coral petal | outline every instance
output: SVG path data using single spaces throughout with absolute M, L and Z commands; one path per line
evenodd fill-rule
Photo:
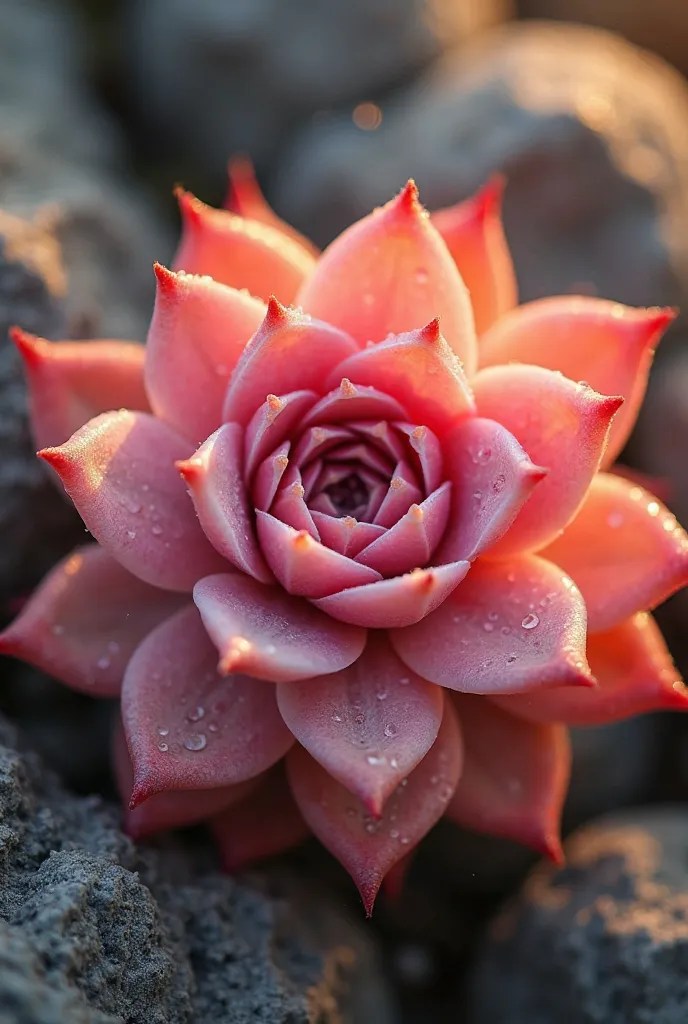
M 297 390 L 312 390 L 322 394 L 324 381 L 332 370 L 357 348 L 353 338 L 328 324 L 313 320 L 294 310 L 287 309 L 271 297 L 265 318 L 241 356 L 229 383 L 223 410 L 223 420 L 247 425 L 268 394 L 285 395 Z
M 205 534 L 220 554 L 238 568 L 262 582 L 272 582 L 272 576 L 262 556 L 253 530 L 251 509 L 243 478 L 243 431 L 236 423 L 222 425 L 198 450 L 191 459 L 178 462 L 176 466 L 189 487 L 198 518 Z
M 200 580 L 194 589 L 194 598 L 206 628 L 220 654 L 220 672 L 237 672 L 275 682 L 289 682 L 343 670 L 358 658 L 365 646 L 365 630 L 337 622 L 316 609 L 309 602 L 285 593 L 279 588 L 267 587 L 247 577 L 238 575 L 217 575 Z
M 290 442 L 286 441 L 259 465 L 254 477 L 252 489 L 252 497 L 256 508 L 262 511 L 268 510 L 277 492 L 281 480 L 289 464 Z
M 303 281 L 315 266 L 315 258 L 309 250 L 277 228 L 258 221 L 246 220 L 227 211 L 211 209 L 186 191 L 177 190 L 183 226 L 181 243 L 174 260 L 174 268 L 201 275 L 208 275 L 217 281 L 239 289 L 247 289 L 250 293 L 266 300 L 274 293 L 285 303 L 291 302 Z
M 382 417 L 394 419 L 407 417 L 407 413 L 403 406 L 395 399 L 373 387 L 353 385 L 348 378 L 342 378 L 340 384 L 321 399 L 312 409 L 304 421 L 304 426 L 308 427 L 345 421 Z M 335 371 L 335 377 L 341 377 L 338 367 Z
M 359 522 L 351 517 L 334 517 L 316 510 L 311 513 L 318 530 L 322 541 L 325 545 L 342 554 L 354 558 L 361 550 L 386 533 L 386 528 L 365 522 Z
M 200 577 L 224 570 L 227 566 L 204 537 L 185 489 L 174 464 L 190 454 L 190 443 L 161 421 L 145 413 L 123 411 L 101 414 L 79 430 L 62 446 L 42 450 L 39 455 L 56 470 L 90 532 L 117 561 L 137 577 L 155 586 L 170 590 L 189 591 Z
M 355 385 L 369 385 L 395 398 L 406 407 L 410 419 L 442 435 L 459 419 L 475 411 L 472 394 L 461 365 L 439 330 L 439 322 L 435 320 L 425 327 L 402 334 L 366 348 L 345 360 L 333 373 L 329 381 L 330 386 L 334 385 L 336 376 L 349 378 Z M 366 413 L 359 418 L 367 418 Z
M 589 629 L 593 632 L 606 630 L 618 624 L 635 612 L 655 607 L 688 582 L 688 536 L 670 512 L 647 491 L 630 481 L 612 474 L 600 473 L 595 478 L 581 508 L 562 536 L 541 553 L 571 574 L 584 596 L 588 610 Z
M 355 560 L 376 570 L 387 577 L 402 574 L 429 562 L 446 528 L 450 511 L 452 484 L 446 482 L 419 504 L 415 505 L 379 538 L 375 540 L 355 556 Z
M 29 391 L 29 406 L 33 438 L 36 446 L 42 448 L 62 444 L 77 430 L 96 415 L 114 408 L 124 407 L 139 411 L 149 411 L 149 406 L 143 382 L 144 346 L 130 342 L 110 340 L 52 343 L 13 327 L 10 336 L 23 358 Z
M 266 306 L 262 301 L 205 277 L 173 272 L 156 264 L 157 294 L 146 350 L 145 375 L 146 387 L 155 413 L 198 444 L 220 426 L 223 401 L 229 378 L 246 344 L 264 318 Z
M 258 534 L 263 552 L 268 563 L 277 578 L 289 593 L 312 598 L 320 598 L 344 588 L 355 587 L 381 579 L 380 574 L 322 545 L 304 531 L 299 532 L 269 514 L 258 511 L 256 516 Z
M 570 774 L 570 747 L 567 730 L 563 726 L 530 723 L 511 715 L 484 698 L 466 694 L 457 695 L 454 699 L 460 722 L 465 746 L 464 768 L 454 795 L 447 809 L 447 817 L 465 827 L 523 843 L 559 862 L 563 860 L 559 835 L 559 825 Z
M 437 316 L 441 317 L 444 335 L 470 375 L 475 369 L 477 353 L 473 315 L 467 290 L 440 235 L 430 222 L 419 202 L 415 185 L 410 181 L 402 192 L 386 206 L 350 227 L 328 247 L 300 291 L 297 300 L 306 311 L 347 331 L 363 345 L 368 341 L 382 341 L 390 332 L 399 333 L 416 329 Z
M 495 421 L 476 417 L 463 420 L 450 433 L 444 445 L 445 475 L 452 483 L 452 504 L 449 526 L 438 552 L 438 562 L 461 559 L 472 560 L 487 550 L 505 534 L 537 484 L 545 477 L 546 471 L 533 465 L 526 453 L 510 432 Z
M 557 566 L 536 556 L 526 555 L 494 562 L 480 560 L 473 565 L 465 581 L 432 614 L 416 625 L 390 634 L 393 645 L 407 665 L 432 682 L 459 691 L 488 694 L 518 692 L 544 686 L 567 685 L 593 685 L 585 659 L 586 631 L 585 605 L 579 591 Z
M 519 513 L 508 532 L 490 553 L 499 556 L 540 548 L 555 538 L 572 519 L 582 502 L 602 457 L 612 418 L 622 403 L 621 397 L 603 397 L 584 384 L 576 384 L 562 375 L 540 367 L 513 364 L 482 370 L 472 381 L 479 415 L 498 421 L 512 433 L 534 463 L 548 469 L 548 474 Z
M 639 613 L 607 632 L 590 636 L 588 642 L 588 659 L 599 686 L 590 689 L 559 687 L 532 693 L 491 698 L 505 710 L 536 722 L 564 722 L 571 725 L 601 725 L 651 711 L 664 710 L 688 710 L 688 690 L 681 679 L 661 634 L 652 617 L 645 613 Z
M 623 447 L 635 422 L 644 395 L 655 348 L 665 330 L 675 318 L 675 311 L 668 309 L 638 309 L 592 297 L 565 296 L 542 299 L 520 306 L 498 322 L 480 342 L 480 367 L 516 362 L 534 364 L 561 372 L 573 381 L 584 380 L 600 394 L 623 396 L 624 402 L 612 424 L 602 466 L 609 466 Z
M 347 668 L 333 674 L 279 686 L 277 690 L 278 705 L 286 724 L 297 739 L 324 768 L 362 802 L 372 815 L 379 817 L 388 798 L 404 777 L 421 761 L 436 739 L 443 714 L 443 691 L 408 670 L 391 648 L 383 634 L 371 634 L 363 654 Z
M 152 632 L 137 649 L 126 670 L 122 692 L 122 715 L 135 773 L 132 806 L 161 791 L 210 789 L 242 782 L 261 773 L 281 758 L 294 741 L 278 713 L 274 685 L 242 675 L 220 676 L 215 670 L 217 654 L 193 605 L 176 614 Z
M 395 423 L 396 429 L 407 436 L 408 442 L 418 458 L 421 468 L 425 490 L 428 494 L 437 489 L 443 478 L 443 455 L 441 446 L 435 434 L 424 425 L 417 426 L 401 423 Z M 463 422 L 469 422 L 468 418 Z
M 408 463 L 400 462 L 396 467 L 388 489 L 384 491 L 384 496 L 373 516 L 374 506 L 372 502 L 372 495 L 366 518 L 372 519 L 376 525 L 391 527 L 403 516 L 407 513 L 411 505 L 422 500 L 422 492 Z
M 401 628 L 418 622 L 441 605 L 447 597 L 465 577 L 470 567 L 470 562 L 460 561 L 426 569 L 416 569 L 410 573 L 387 580 L 352 587 L 314 601 L 315 605 L 341 621 L 374 629 Z
M 76 550 L 53 569 L 33 594 L 17 618 L 0 636 L 0 652 L 23 659 L 76 689 L 98 696 L 118 695 L 126 665 L 137 646 L 151 630 L 189 601 L 186 597 L 154 588 L 129 573 L 99 546 L 93 544 Z
M 271 452 L 282 444 L 295 426 L 301 423 L 307 410 L 317 401 L 318 397 L 314 391 L 302 390 L 281 396 L 269 395 L 265 402 L 258 408 L 247 427 L 245 437 L 245 473 L 247 480 L 251 477 L 259 465 Z
M 501 209 L 505 181 L 499 176 L 495 176 L 472 197 L 451 207 L 434 212 L 430 220 L 442 236 L 468 289 L 474 313 L 477 333 L 480 338 L 492 323 L 517 304 L 517 291 L 515 271 L 502 226 Z
M 369 917 L 382 880 L 395 864 L 407 855 L 444 813 L 455 789 L 462 768 L 463 748 L 457 717 L 449 701 L 446 706 L 437 739 L 421 762 L 390 796 L 379 820 L 369 814 L 363 803 L 338 782 L 300 746 L 294 747 L 287 761 L 288 774 L 295 799 L 307 823 L 315 834 L 349 872 L 358 888 Z

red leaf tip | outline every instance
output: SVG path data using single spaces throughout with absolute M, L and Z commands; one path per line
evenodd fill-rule
M 37 452 L 37 456 L 50 465 L 63 478 L 72 465 L 73 461 L 69 452 L 69 443 L 54 447 L 49 447 L 42 449 Z
M 377 878 L 370 878 L 356 882 L 357 887 L 362 900 L 367 918 L 371 918 L 373 912 L 375 901 L 381 885 L 381 879 Z
M 171 295 L 177 291 L 179 278 L 176 273 L 160 263 L 154 262 L 153 269 L 159 290 L 167 295 Z
M 406 184 L 398 194 L 391 202 L 388 208 L 416 217 L 425 213 L 424 209 L 419 199 L 419 192 L 414 179 L 409 179 Z
M 196 483 L 201 473 L 203 467 L 201 461 L 195 456 L 185 460 L 179 460 L 175 462 L 175 467 L 178 471 L 186 483 L 191 486 Z
M 439 317 L 436 317 L 425 326 L 419 330 L 419 337 L 421 340 L 431 344 L 436 344 L 441 340 L 440 321 Z
M 198 227 L 202 222 L 203 218 L 203 214 L 206 208 L 205 204 L 192 193 L 186 190 L 181 186 L 176 186 L 173 192 L 178 202 L 183 222 L 190 227 Z
M 271 295 L 268 301 L 266 314 L 264 320 L 264 327 L 274 329 L 285 324 L 295 315 L 294 311 L 283 305 L 279 301 L 274 295 Z
M 9 330 L 9 337 L 17 349 L 27 367 L 36 367 L 41 365 L 45 361 L 49 344 L 46 340 L 25 331 L 18 326 L 12 326 Z
M 496 173 L 489 178 L 474 195 L 475 212 L 477 219 L 484 221 L 491 217 L 501 215 L 501 210 L 506 184 L 506 176 L 500 173 Z

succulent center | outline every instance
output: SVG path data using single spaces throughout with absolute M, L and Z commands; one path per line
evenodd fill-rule
M 368 486 L 357 472 L 351 472 L 340 480 L 327 486 L 323 490 L 329 497 L 338 516 L 347 516 L 362 508 L 367 507 L 370 495 Z

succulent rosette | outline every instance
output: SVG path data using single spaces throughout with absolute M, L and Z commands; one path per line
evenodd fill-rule
M 89 694 L 121 697 L 123 728 L 116 755 L 129 829 L 135 835 L 209 818 L 230 869 L 277 851 L 314 832 L 351 873 L 369 911 L 380 883 L 443 815 L 469 828 L 516 839 L 559 857 L 559 816 L 569 776 L 568 724 L 600 724 L 648 710 L 687 707 L 686 694 L 649 610 L 688 580 L 688 538 L 669 511 L 646 490 L 610 469 L 634 424 L 656 343 L 674 314 L 666 309 L 637 310 L 591 297 L 558 297 L 516 306 L 515 279 L 500 220 L 500 186 L 493 182 L 473 199 L 429 217 L 411 181 L 390 203 L 349 228 L 322 254 L 276 218 L 244 171 L 235 177 L 234 210 L 213 210 L 181 191 L 183 234 L 173 270 L 156 267 L 158 290 L 147 347 L 113 340 L 54 344 L 14 331 L 27 367 L 35 438 L 95 539 L 54 569 L 1 639 L 2 648 Z

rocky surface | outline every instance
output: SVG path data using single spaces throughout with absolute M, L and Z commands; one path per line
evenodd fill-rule
M 567 843 L 568 866 L 560 870 L 543 863 L 529 878 L 519 898 L 494 922 L 489 940 L 476 966 L 472 987 L 472 1022 L 479 1024 L 631 1024 L 679 1024 L 688 1018 L 688 813 L 679 807 L 641 810 L 611 815 L 578 831 Z
M 302 135 L 283 164 L 273 197 L 277 210 L 320 243 L 326 242 L 347 224 L 389 198 L 411 174 L 417 179 L 424 202 L 432 210 L 470 195 L 494 171 L 506 172 L 505 223 L 514 254 L 522 300 L 568 291 L 588 291 L 633 304 L 680 303 L 688 295 L 688 236 L 683 227 L 688 221 L 688 87 L 680 75 L 662 61 L 602 31 L 582 27 L 524 22 L 503 26 L 443 62 L 419 84 L 382 104 L 382 122 L 376 131 L 361 131 L 345 117 L 312 127 Z
M 372 100 L 411 80 L 445 47 L 501 19 L 510 8 L 510 0 L 474 0 L 450 5 L 441 0 L 303 0 L 286 4 L 281 0 L 197 0 L 192 5 L 182 0 L 131 0 L 126 30 L 128 68 L 133 110 L 148 133 L 153 131 L 156 145 L 162 140 L 192 180 L 210 179 L 216 186 L 223 180 L 228 154 L 239 151 L 249 152 L 262 171 L 270 168 L 290 133 L 298 126 L 335 108 L 345 108 L 349 118 L 356 103 Z
M 27 218 L 41 209 L 44 222 L 50 219 L 63 249 L 69 283 L 66 330 L 75 337 L 105 335 L 143 339 L 150 316 L 153 293 L 152 262 L 168 260 L 173 243 L 140 185 L 136 184 L 127 165 L 123 139 L 87 88 L 79 26 L 66 5 L 48 0 L 0 0 L 0 208 Z
M 214 873 L 207 849 L 175 846 L 173 839 L 156 849 L 137 850 L 117 828 L 117 811 L 97 798 L 70 797 L 32 754 L 18 754 L 14 732 L 4 719 L 0 723 L 0 1024 L 212 1024 L 319 1024 L 392 1020 L 388 997 L 377 971 L 376 952 L 368 935 L 345 918 L 324 894 L 282 875 L 257 875 L 253 889 Z

